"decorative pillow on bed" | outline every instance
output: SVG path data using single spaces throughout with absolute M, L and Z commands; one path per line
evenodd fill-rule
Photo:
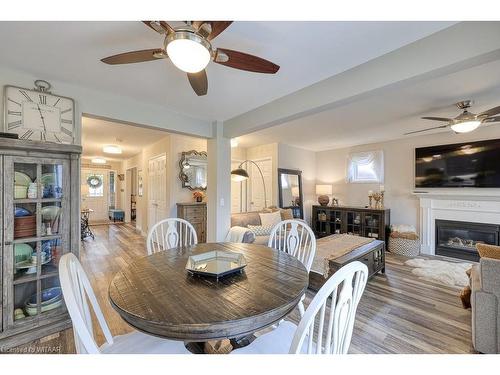
M 255 234 L 255 236 L 268 236 L 270 235 L 274 225 L 266 226 L 260 225 L 262 226 L 248 225 L 248 230 L 249 230 Z

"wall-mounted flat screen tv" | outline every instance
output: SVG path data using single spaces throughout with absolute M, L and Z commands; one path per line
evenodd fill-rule
M 415 184 L 416 188 L 452 188 L 461 187 L 500 188 L 500 139 L 482 141 L 418 148 L 415 149 Z

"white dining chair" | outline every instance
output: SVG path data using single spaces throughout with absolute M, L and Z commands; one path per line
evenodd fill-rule
M 166 250 L 177 247 L 194 245 L 198 243 L 196 231 L 195 230 L 191 223 L 183 219 L 177 218 L 167 218 L 156 223 L 150 230 L 147 237 L 147 250 L 149 255 L 150 255 L 159 251 Z
M 62 256 L 59 263 L 59 276 L 64 299 L 72 321 L 75 345 L 77 354 L 189 354 L 183 342 L 163 339 L 136 331 L 123 335 L 113 337 L 106 322 L 87 276 L 80 263 L 74 254 L 69 253 Z M 92 309 L 106 341 L 100 348 L 94 338 L 93 323 L 90 309 Z
M 368 267 L 361 262 L 355 261 L 344 266 L 333 274 L 321 288 L 311 302 L 298 326 L 288 321 L 284 321 L 275 329 L 258 337 L 248 346 L 235 350 L 230 354 L 347 354 L 350 345 L 357 307 L 365 288 L 368 275 Z
M 305 222 L 291 219 L 293 220 L 284 220 L 275 225 L 271 232 L 268 243 L 268 247 L 283 251 L 293 256 L 302 262 L 308 273 L 310 272 L 316 251 L 316 240 L 313 231 Z M 304 314 L 304 304 L 305 294 L 299 302 L 298 307 L 301 318 Z

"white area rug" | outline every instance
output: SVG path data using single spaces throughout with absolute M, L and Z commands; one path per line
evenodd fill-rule
M 472 265 L 471 263 L 458 263 L 439 260 L 431 260 L 416 258 L 405 262 L 406 265 L 413 267 L 412 273 L 422 278 L 446 284 L 452 286 L 465 286 L 469 284 L 469 279 L 466 272 Z

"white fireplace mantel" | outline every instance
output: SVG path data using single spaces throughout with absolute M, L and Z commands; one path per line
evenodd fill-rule
M 440 192 L 413 192 L 420 198 L 420 231 L 421 253 L 431 255 L 435 255 L 435 242 L 436 228 L 435 223 L 436 219 L 494 224 L 500 225 L 500 195 L 488 194 L 479 195 L 467 193 L 469 194 L 456 194 Z

